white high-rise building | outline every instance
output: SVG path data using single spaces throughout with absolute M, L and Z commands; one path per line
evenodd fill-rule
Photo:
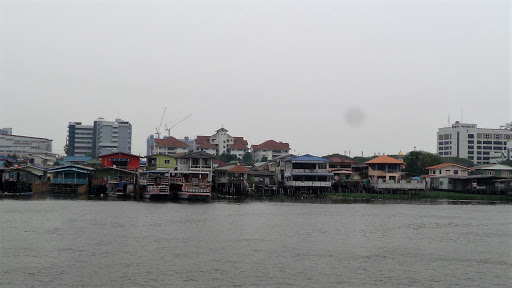
M 450 127 L 439 128 L 437 134 L 437 153 L 442 157 L 457 157 L 469 159 L 476 165 L 497 163 L 506 159 L 507 153 L 507 142 L 512 141 L 512 122 L 495 129 L 487 128 L 477 128 L 476 124 L 461 123 L 457 121 Z
M 84 125 L 80 122 L 70 122 L 68 126 L 68 130 L 67 145 L 69 150 L 67 154 L 71 156 L 90 156 L 95 157 L 104 154 L 114 152 L 120 152 L 131 153 L 131 145 L 132 127 L 129 122 L 118 119 L 114 121 L 107 121 L 102 118 L 98 118 L 93 125 Z

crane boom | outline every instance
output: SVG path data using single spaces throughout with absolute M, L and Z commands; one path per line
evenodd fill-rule
M 167 126 L 166 124 L 166 128 L 165 128 L 168 133 L 168 136 L 170 136 L 170 130 L 174 127 L 181 123 L 191 116 L 191 114 L 187 115 L 187 116 L 183 118 L 175 124 L 167 128 Z
M 157 139 L 161 138 L 160 137 L 160 131 L 164 116 L 166 111 L 166 107 L 164 107 L 164 110 L 162 115 L 161 120 L 158 127 L 157 128 L 156 132 L 155 134 L 157 135 Z

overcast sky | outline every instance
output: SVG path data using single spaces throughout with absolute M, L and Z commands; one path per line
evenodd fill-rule
M 437 129 L 462 118 L 464 122 L 476 123 L 479 127 L 496 128 L 512 120 L 511 81 L 511 6 L 508 0 L 419 0 L 251 1 L 233 0 L 94 1 L 50 0 L 42 1 L 0 0 L 0 127 L 13 127 L 13 134 L 53 139 L 53 151 L 62 154 L 66 139 L 68 122 L 77 121 L 91 124 L 98 116 L 110 120 L 121 118 L 133 124 L 132 153 L 145 155 L 147 135 L 154 133 L 166 105 L 164 124 L 170 125 L 191 114 L 189 118 L 171 130 L 174 137 L 210 135 L 223 125 L 232 136 L 242 136 L 254 145 L 269 139 L 288 142 L 295 153 L 321 155 L 351 151 L 351 156 L 379 153 L 393 154 L 418 149 L 435 152 Z

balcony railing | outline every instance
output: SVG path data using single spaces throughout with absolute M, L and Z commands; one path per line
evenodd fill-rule
M 85 179 L 79 179 L 63 178 L 65 179 L 59 178 L 53 178 L 52 180 L 51 178 L 51 183 L 60 184 L 87 184 L 89 180 Z

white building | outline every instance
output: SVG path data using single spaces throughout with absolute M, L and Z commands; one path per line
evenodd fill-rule
M 253 158 L 255 162 L 260 162 L 262 158 L 266 157 L 268 161 L 276 158 L 281 156 L 288 155 L 290 150 L 289 143 L 277 142 L 273 140 L 269 140 L 257 145 L 252 145 L 251 147 Z
M 98 118 L 93 125 L 84 125 L 80 122 L 70 122 L 68 126 L 68 131 L 67 142 L 68 150 L 67 154 L 70 156 L 96 156 L 116 152 L 131 153 L 131 145 L 132 127 L 129 122 L 118 119 L 114 121 L 107 121 L 102 118 Z
M 442 176 L 453 175 L 468 176 L 470 171 L 472 170 L 471 168 L 463 166 L 458 164 L 452 163 L 444 163 L 439 165 L 431 166 L 426 168 L 429 172 L 430 177 L 431 176 Z
M 476 124 L 461 123 L 457 120 L 451 127 L 439 128 L 437 134 L 437 152 L 442 157 L 457 157 L 469 159 L 475 164 L 487 164 L 500 162 L 506 159 L 507 151 L 507 144 L 512 138 L 512 122 L 508 124 L 495 129 L 485 128 L 477 128 Z
M 26 158 L 32 153 L 41 153 L 52 152 L 52 144 L 53 140 L 42 138 L 33 137 L 17 135 L 7 134 L 0 134 L 0 155 L 6 156 L 15 154 L 21 158 Z
M 242 158 L 245 153 L 249 152 L 248 143 L 243 137 L 233 137 L 227 133 L 229 131 L 224 128 L 218 130 L 211 136 L 197 136 L 194 142 L 194 151 L 196 152 L 203 151 L 213 155 L 221 155 L 225 153 L 228 154 L 235 155 L 239 158 Z
M 175 137 L 170 136 L 163 139 L 153 139 L 154 143 L 150 150 L 150 154 L 147 155 L 161 154 L 172 155 L 179 153 L 188 153 L 188 144 L 175 138 Z

